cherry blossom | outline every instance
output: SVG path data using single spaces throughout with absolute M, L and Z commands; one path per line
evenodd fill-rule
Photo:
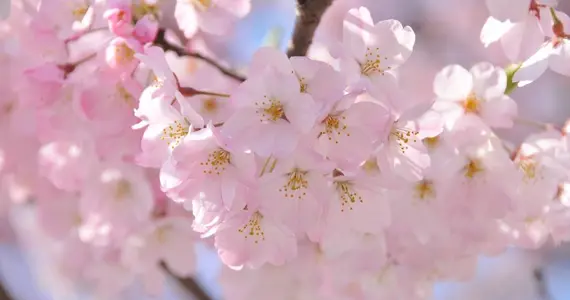
M 488 125 L 494 127 L 511 127 L 513 124 L 513 119 L 517 113 L 517 105 L 510 97 L 504 94 L 507 84 L 507 79 L 504 71 L 495 67 L 488 63 L 481 63 L 472 67 L 469 71 L 458 65 L 454 65 L 448 66 L 439 72 L 436 77 L 434 83 L 434 91 L 438 97 L 433 109 L 443 113 L 446 121 L 446 126 L 453 127 L 457 119 L 468 114 L 473 114 L 478 116 Z
M 286 54 L 280 45 L 263 46 L 242 62 L 238 57 L 251 41 L 236 33 L 249 11 L 267 8 L 255 0 L 178 0 L 34 1 L 12 0 L 12 15 L 0 24 L 0 91 L 0 221 L 3 226 L 14 211 L 28 208 L 38 224 L 38 236 L 27 237 L 48 242 L 41 252 L 72 287 L 83 286 L 100 299 L 119 299 L 127 289 L 139 283 L 145 293 L 159 298 L 167 276 L 194 277 L 198 261 L 195 245 L 201 244 L 217 255 L 224 267 L 220 279 L 226 299 L 432 299 L 436 282 L 471 278 L 481 255 L 498 255 L 510 247 L 538 248 L 550 242 L 557 244 L 570 241 L 570 127 L 543 116 L 547 123 L 531 118 L 524 106 L 524 93 L 535 87 L 557 88 L 545 85 L 530 85 L 548 69 L 568 76 L 569 16 L 556 8 L 556 1 L 496 0 L 469 4 L 482 9 L 488 18 L 480 32 L 458 8 L 442 2 L 450 29 L 428 21 L 413 29 L 394 19 L 373 19 L 379 7 L 387 15 L 391 14 L 389 2 L 362 8 L 362 1 L 340 0 L 325 11 L 323 20 L 305 9 L 319 1 L 298 1 L 296 28 L 310 36 L 302 37 L 297 29 Z M 476 54 L 481 61 L 468 69 L 459 65 L 470 62 L 432 33 L 439 30 L 447 33 L 461 30 L 461 42 L 489 45 L 499 40 L 509 63 L 489 49 Z M 310 47 L 314 33 L 306 28 L 318 24 L 311 50 L 298 51 L 298 38 L 307 38 Z M 11 228 L 0 228 L 3 241 Z M 23 242 L 27 233 L 13 231 Z M 241 49 L 227 47 L 233 40 Z M 433 42 L 443 47 L 433 51 Z

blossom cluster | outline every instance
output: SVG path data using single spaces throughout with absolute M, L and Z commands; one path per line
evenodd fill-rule
M 433 79 L 433 97 L 425 101 L 406 96 L 409 87 L 398 71 L 413 53 L 416 37 L 412 28 L 392 19 L 374 22 L 367 7 L 350 8 L 342 21 L 342 34 L 329 40 L 334 64 L 313 57 L 291 57 L 271 47 L 259 48 L 247 69 L 247 79 L 243 82 L 220 71 L 222 67 L 171 52 L 174 38 L 162 28 L 166 8 L 160 3 L 130 0 L 67 1 L 13 1 L 12 18 L 0 25 L 0 65 L 5 74 L 0 101 L 0 212 L 7 212 L 10 205 L 34 202 L 40 225 L 60 246 L 54 258 L 62 274 L 94 289 L 104 297 L 114 297 L 135 280 L 142 280 L 149 292 L 160 292 L 163 274 L 161 263 L 177 276 L 189 276 L 195 271 L 194 245 L 199 239 L 217 252 L 225 267 L 221 279 L 227 299 L 428 299 L 434 283 L 440 280 L 463 280 L 473 275 L 478 255 L 496 255 L 510 246 L 537 248 L 550 239 L 558 243 L 570 239 L 570 125 L 563 128 L 539 124 L 541 131 L 527 137 L 521 145 L 512 145 L 496 133 L 496 129 L 513 128 L 519 121 L 516 101 L 509 96 L 510 90 L 534 82 L 547 68 L 570 76 L 570 18 L 545 1 L 488 0 L 490 16 L 480 34 L 485 45 L 500 40 L 514 67 L 504 68 L 483 61 L 472 66 L 447 65 Z M 249 0 L 177 1 L 172 16 L 181 40 L 197 40 L 206 35 L 227 35 L 233 24 L 250 10 Z

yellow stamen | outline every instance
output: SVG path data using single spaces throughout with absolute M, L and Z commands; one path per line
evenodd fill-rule
M 258 212 L 254 212 L 249 221 L 242 227 L 237 231 L 244 234 L 244 238 L 246 239 L 250 238 L 253 239 L 255 244 L 259 244 L 259 241 L 264 241 L 265 237 L 263 229 L 260 224 L 263 218 L 263 216 Z
M 206 162 L 202 162 L 199 164 L 205 167 L 210 169 L 204 169 L 203 172 L 205 174 L 212 174 L 219 175 L 225 171 L 227 166 L 230 162 L 231 154 L 227 151 L 223 149 L 219 148 L 208 155 Z

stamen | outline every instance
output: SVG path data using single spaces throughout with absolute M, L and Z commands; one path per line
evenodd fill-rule
M 72 14 L 75 20 L 78 21 L 82 21 L 84 17 L 87 13 L 89 8 L 89 5 L 85 3 L 83 4 L 81 4 L 73 9 L 72 12 Z
M 121 100 L 125 103 L 131 108 L 135 108 L 136 106 L 136 99 L 126 90 L 124 86 L 119 83 L 117 83 L 116 87 L 118 96 L 119 96 Z
M 260 122 L 265 122 L 270 121 L 274 122 L 285 117 L 283 105 L 282 106 L 281 102 L 273 98 L 267 100 L 267 96 L 264 96 L 265 99 L 261 103 L 255 102 L 255 105 L 258 107 L 256 111 L 260 116 Z
M 305 178 L 308 172 L 300 170 L 296 168 L 291 172 L 287 173 L 288 179 L 286 184 L 278 191 L 284 193 L 285 198 L 294 198 L 296 195 L 299 200 L 306 196 L 306 192 L 305 192 L 308 187 L 308 182 Z
M 381 56 L 379 53 L 379 48 L 375 48 L 375 50 L 367 47 L 367 51 L 365 55 L 365 62 L 360 64 L 361 70 L 361 74 L 367 76 L 373 75 L 378 73 L 383 75 L 385 70 L 381 68 Z M 387 60 L 387 57 L 384 57 L 384 60 Z M 390 70 L 390 67 L 385 68 Z
M 265 237 L 263 229 L 260 223 L 264 217 L 258 212 L 254 212 L 249 221 L 242 227 L 237 231 L 244 234 L 244 238 L 246 239 L 250 238 L 253 239 L 255 244 L 258 244 L 259 241 L 264 241 Z
M 179 121 L 177 119 L 174 123 L 163 129 L 163 133 L 160 140 L 167 140 L 172 149 L 180 144 L 184 138 L 189 132 L 189 124 L 185 121 Z
M 478 114 L 480 110 L 480 101 L 474 93 L 472 93 L 463 101 L 463 106 L 465 113 L 469 113 Z
M 357 203 L 363 203 L 363 199 L 357 192 L 353 190 L 351 182 L 346 181 L 342 181 L 340 182 L 336 182 L 336 191 L 340 194 L 341 206 L 341 212 L 345 212 L 347 206 L 349 210 L 353 210 L 353 205 Z
M 391 132 L 390 135 L 391 137 L 395 138 L 402 153 L 405 153 L 406 150 L 409 149 L 408 144 L 411 142 L 417 142 L 417 136 L 420 132 L 412 130 L 405 128 L 398 128 L 394 127 Z
M 436 149 L 440 142 L 440 137 L 439 135 L 437 136 L 424 138 L 424 140 L 423 141 L 425 146 L 429 149 Z
M 475 177 L 478 174 L 484 171 L 483 165 L 480 161 L 475 159 L 471 159 L 465 166 L 463 170 L 464 170 L 464 174 L 467 178 L 471 179 Z
M 130 62 L 134 59 L 135 51 L 130 48 L 127 44 L 123 42 L 124 43 L 119 43 L 115 45 L 114 50 L 116 59 L 119 64 L 122 64 Z
M 321 135 L 326 134 L 330 142 L 334 140 L 335 144 L 339 144 L 339 138 L 343 133 L 346 137 L 350 137 L 350 133 L 347 132 L 347 126 L 342 122 L 347 118 L 344 116 L 332 115 L 328 115 L 323 121 L 324 126 L 324 130 L 320 132 Z
M 216 98 L 212 97 L 211 97 L 204 99 L 202 104 L 203 110 L 203 112 L 209 113 L 213 113 L 217 111 L 218 107 L 218 104 Z
M 190 2 L 194 4 L 197 8 L 203 11 L 204 11 L 211 7 L 212 1 L 213 0 L 190 0 Z
M 203 171 L 204 174 L 212 174 L 219 175 L 225 171 L 227 165 L 230 164 L 231 153 L 223 149 L 219 148 L 208 155 L 206 162 L 199 163 L 205 168 Z
M 124 200 L 126 198 L 131 195 L 132 191 L 132 187 L 129 181 L 125 180 L 126 179 L 121 179 L 116 183 L 114 196 L 115 200 L 120 201 Z
M 414 188 L 414 192 L 415 196 L 421 200 L 425 200 L 427 198 L 432 198 L 435 196 L 435 192 L 434 187 L 432 182 L 428 180 L 422 180 L 416 184 Z

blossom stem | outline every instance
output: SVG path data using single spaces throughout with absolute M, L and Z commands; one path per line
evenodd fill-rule
M 228 98 L 231 96 L 228 94 L 212 92 L 197 90 L 193 88 L 189 87 L 180 87 L 179 90 L 181 94 L 187 97 L 188 97 L 199 95 L 203 95 L 219 97 Z
M 166 51 L 171 51 L 175 53 L 179 56 L 187 56 L 196 58 L 201 60 L 214 67 L 218 70 L 225 75 L 238 81 L 242 82 L 246 80 L 246 78 L 232 70 L 223 66 L 214 60 L 199 53 L 195 52 L 189 51 L 182 47 L 177 45 L 175 45 L 166 40 L 165 35 L 165 29 L 159 29 L 155 39 L 154 44 L 162 48 Z
M 549 10 L 551 15 L 553 19 L 554 25 L 560 24 L 562 23 L 558 17 L 554 8 L 550 7 Z
M 333 0 L 297 0 L 297 16 L 294 31 L 287 53 L 288 57 L 297 56 L 303 56 L 307 54 L 309 48 L 312 43 L 314 34 L 319 23 L 326 9 L 332 4 Z
M 504 93 L 507 95 L 511 94 L 518 86 L 518 82 L 515 82 L 513 79 L 516 72 L 521 68 L 522 64 L 523 63 L 518 63 L 520 64 L 512 64 L 505 68 L 505 71 L 507 75 L 507 85 Z

